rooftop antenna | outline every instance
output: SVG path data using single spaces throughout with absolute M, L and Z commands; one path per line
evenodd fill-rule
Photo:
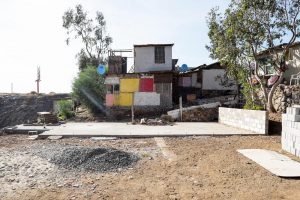
M 40 66 L 38 66 L 37 69 L 37 80 L 36 78 L 37 86 L 37 94 L 39 94 L 39 84 L 41 80 L 40 77 Z

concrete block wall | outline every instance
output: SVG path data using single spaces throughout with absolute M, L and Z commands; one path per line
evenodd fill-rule
M 268 112 L 266 111 L 247 110 L 241 109 L 227 108 L 221 107 L 219 109 L 219 123 L 225 124 L 231 126 L 248 130 L 261 134 L 268 134 Z
M 300 106 L 294 106 L 296 107 L 291 107 L 287 108 L 287 113 L 282 115 L 282 136 L 281 140 L 282 145 L 282 149 L 296 156 L 300 157 Z

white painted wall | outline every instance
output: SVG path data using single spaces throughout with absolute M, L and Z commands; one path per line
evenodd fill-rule
M 172 69 L 172 46 L 165 46 L 165 63 L 163 64 L 156 64 L 155 61 L 155 48 L 154 46 L 150 46 L 148 47 L 135 47 L 134 50 L 134 60 L 135 72 L 140 72 L 159 71 L 164 71 L 168 70 L 171 71 Z
M 224 86 L 221 84 L 221 80 L 218 78 L 217 78 L 218 76 L 223 78 L 225 74 L 226 73 L 224 69 L 213 69 L 209 70 L 203 70 L 202 85 L 202 89 L 205 90 L 236 90 L 237 88 L 237 86 L 236 85 L 229 87 Z M 233 81 L 230 82 L 234 83 Z
M 300 72 L 300 46 L 295 46 L 297 47 L 293 47 L 290 54 L 291 60 L 288 61 L 288 69 L 284 75 L 284 78 L 286 78 L 286 80 L 290 80 L 291 75 L 296 74 Z
M 159 106 L 160 104 L 160 94 L 159 94 L 155 92 L 135 92 L 134 95 L 134 105 L 137 106 Z
M 104 84 L 109 85 L 116 85 L 120 84 L 120 78 L 118 77 L 106 77 L 105 80 Z
M 266 111 L 250 110 L 240 109 L 228 108 L 220 107 L 219 110 L 219 123 L 224 124 L 231 126 L 248 130 L 258 133 L 263 134 L 268 134 L 268 112 Z

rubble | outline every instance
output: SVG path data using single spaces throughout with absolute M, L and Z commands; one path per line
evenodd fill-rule
M 58 119 L 56 115 L 55 115 L 50 112 L 38 112 L 37 115 L 38 113 L 38 117 L 37 119 L 38 123 L 49 124 L 56 124 L 58 123 Z
M 63 146 L 57 147 L 53 146 L 44 147 L 41 151 L 36 152 L 36 155 L 48 160 L 49 162 L 54 164 L 62 168 L 70 170 L 88 171 L 95 172 L 100 172 L 115 171 L 121 168 L 126 168 L 131 166 L 138 161 L 138 157 L 134 154 L 110 148 L 91 148 L 76 146 Z
M 218 119 L 218 108 L 203 108 L 199 107 L 201 108 L 195 108 L 197 109 L 183 111 L 183 117 L 182 121 L 185 122 L 209 122 L 214 121 Z
M 213 108 L 217 108 L 222 105 L 221 104 L 220 102 L 214 102 L 216 103 L 203 104 L 203 105 L 187 107 L 188 108 L 183 108 L 182 111 L 183 113 L 188 111 L 190 110 L 194 110 L 199 108 L 208 109 Z M 168 112 L 168 115 L 172 117 L 175 120 L 179 120 L 180 118 L 180 109 L 176 109 L 178 110 L 173 110 Z
M 143 125 L 157 126 L 172 125 L 174 124 L 174 120 L 171 116 L 167 115 L 163 115 L 159 118 L 153 119 L 142 118 L 139 123 Z

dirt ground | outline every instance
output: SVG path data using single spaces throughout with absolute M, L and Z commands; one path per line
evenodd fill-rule
M 156 139 L 125 139 L 102 141 L 97 140 L 73 138 L 54 141 L 44 140 L 28 141 L 26 136 L 18 136 L 0 136 L 0 199 L 223 199 L 300 199 L 300 179 L 285 179 L 277 177 L 236 152 L 237 149 L 250 148 L 261 148 L 278 151 L 282 153 L 279 136 L 261 136 L 205 137 L 170 138 Z M 98 147 L 111 147 L 134 153 L 141 158 L 136 164 L 127 169 L 122 169 L 113 172 L 99 173 L 91 173 L 62 170 L 47 161 L 32 155 L 32 149 L 53 144 Z
M 280 113 L 269 113 L 269 134 L 272 135 L 281 135 L 282 129 L 282 114 Z

